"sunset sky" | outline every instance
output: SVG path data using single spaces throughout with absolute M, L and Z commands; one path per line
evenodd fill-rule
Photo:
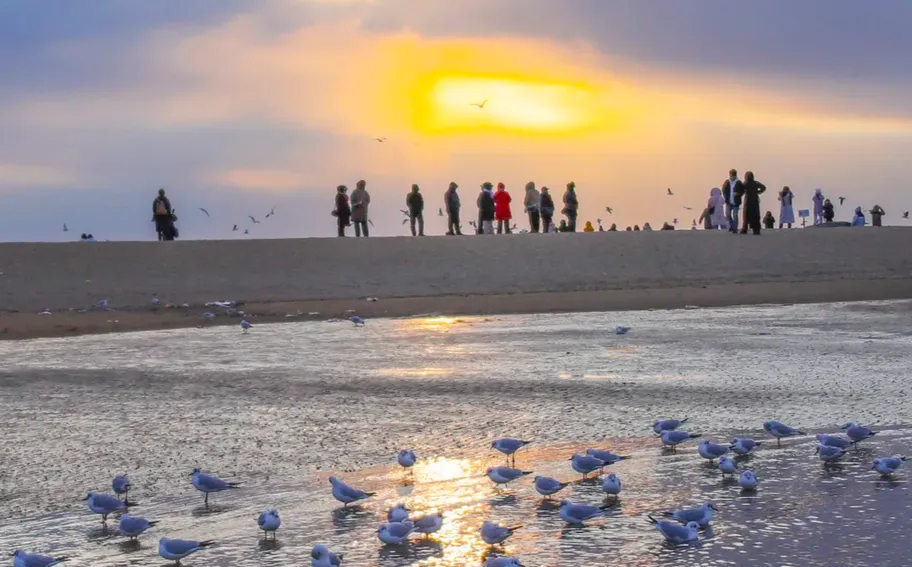
M 577 182 L 582 220 L 656 225 L 676 217 L 687 227 L 731 168 L 751 170 L 775 192 L 787 183 L 805 209 L 816 186 L 832 197 L 848 197 L 838 216 L 847 220 L 855 206 L 884 206 L 888 223 L 903 224 L 901 212 L 912 208 L 912 195 L 903 166 L 912 154 L 912 111 L 907 96 L 912 83 L 912 3 L 907 0 L 767 0 L 760 2 L 717 0 L 283 0 L 0 0 L 0 240 L 67 240 L 89 231 L 100 239 L 152 239 L 151 202 L 158 187 L 165 187 L 176 205 L 183 238 L 233 238 L 232 224 L 251 228 L 250 237 L 332 236 L 334 187 L 367 179 L 376 235 L 405 235 L 400 210 L 410 183 L 419 183 L 426 197 L 428 233 L 443 233 L 446 223 L 436 215 L 449 181 L 459 182 L 467 217 L 472 217 L 479 183 L 504 181 L 515 198 L 514 216 L 521 216 L 522 187 L 530 179 L 560 195 L 569 180 Z M 275 205 L 277 216 L 253 227 L 245 215 L 263 216 Z M 763 199 L 763 209 L 779 213 L 774 194 Z M 488 99 L 483 110 L 470 105 Z

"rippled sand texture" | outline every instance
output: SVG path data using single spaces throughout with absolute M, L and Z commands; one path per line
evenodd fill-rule
M 361 329 L 346 323 L 308 323 L 258 327 L 246 336 L 231 328 L 99 336 L 0 344 L 0 423 L 6 436 L 0 450 L 0 549 L 22 548 L 76 556 L 73 565 L 160 565 L 155 549 L 158 537 L 215 538 L 220 544 L 193 557 L 190 566 L 308 565 L 310 545 L 326 542 L 352 566 L 478 565 L 486 549 L 476 532 L 484 518 L 524 526 L 506 547 L 530 565 L 555 567 L 623 562 L 629 565 L 908 565 L 904 531 L 912 517 L 906 483 L 912 464 L 889 482 L 868 470 L 874 456 L 911 452 L 912 432 L 901 426 L 909 413 L 908 370 L 912 364 L 912 303 L 894 303 L 453 319 L 373 320 Z M 829 470 L 814 459 L 812 439 L 789 440 L 781 450 L 769 443 L 747 462 L 762 480 L 757 496 L 744 495 L 696 454 L 694 443 L 674 455 L 662 452 L 648 427 L 656 416 L 691 416 L 690 429 L 720 442 L 742 433 L 762 438 L 762 421 L 774 418 L 812 432 L 829 431 L 849 420 L 890 426 Z M 542 502 L 526 478 L 498 494 L 483 475 L 486 467 L 503 461 L 490 448 L 490 440 L 503 434 L 537 441 L 516 460 L 519 467 L 564 480 L 578 480 L 566 459 L 575 451 L 594 445 L 634 457 L 613 467 L 625 484 L 619 505 L 586 528 L 566 528 L 552 505 Z M 132 547 L 105 531 L 79 500 L 89 490 L 109 490 L 112 476 L 127 471 L 135 484 L 136 514 L 163 521 Z M 712 500 L 721 508 L 710 534 L 696 547 L 668 548 L 645 520 L 645 513 Z M 382 547 L 374 534 L 388 507 L 403 500 L 418 512 L 444 510 L 445 526 L 437 536 L 399 548 Z M 187 475 L 195 467 L 244 483 L 245 489 L 214 496 L 214 512 L 206 512 Z M 361 508 L 341 511 L 328 492 L 331 473 L 378 495 Z M 284 523 L 276 544 L 261 542 L 253 517 L 267 505 L 280 509 Z M 601 502 L 600 484 L 583 481 L 564 491 L 576 502 Z M 398 471 L 392 456 L 405 446 L 425 457 L 410 475 Z M 617 324 L 633 327 L 626 337 L 613 334 Z

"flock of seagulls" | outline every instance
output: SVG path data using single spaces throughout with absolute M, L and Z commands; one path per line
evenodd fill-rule
M 124 537 L 134 540 L 160 523 L 128 513 L 129 507 L 137 505 L 127 500 L 133 485 L 127 475 L 116 475 L 111 484 L 114 495 L 90 491 L 84 499 L 92 513 L 100 515 L 103 526 L 110 515 L 119 514 L 117 530 Z M 738 475 L 738 484 L 745 493 L 755 493 L 760 483 L 755 473 L 748 469 L 739 472 L 740 463 L 746 461 L 764 443 L 747 437 L 737 437 L 729 443 L 722 444 L 703 439 L 698 446 L 698 455 L 718 467 L 723 476 Z M 719 508 L 713 502 L 705 502 L 700 507 L 661 511 L 661 519 L 649 513 L 645 518 L 669 544 L 677 545 L 697 543 L 701 532 L 708 528 Z M 446 513 L 439 511 L 413 518 L 406 504 L 398 503 L 387 512 L 386 521 L 377 528 L 377 538 L 383 545 L 396 546 L 406 544 L 414 533 L 428 538 L 443 528 Z M 606 500 L 598 504 L 577 503 L 567 499 L 560 500 L 559 516 L 568 525 L 583 526 L 588 522 L 602 517 L 619 502 L 623 483 L 617 474 L 611 473 L 602 478 L 601 487 Z M 846 435 L 818 434 L 815 454 L 826 466 L 840 459 L 852 448 L 878 434 L 862 424 L 848 423 L 842 427 Z M 488 467 L 486 475 L 498 489 L 531 475 L 532 471 L 515 468 L 517 453 L 533 441 L 506 437 L 493 440 L 490 447 L 507 457 L 506 465 Z M 492 548 L 485 554 L 484 567 L 522 567 L 520 560 L 507 554 L 502 546 L 521 526 L 503 526 L 486 519 L 481 526 L 479 537 Z M 592 475 L 601 476 L 606 468 L 629 458 L 604 449 L 590 448 L 586 452 L 569 457 L 570 467 L 585 480 Z M 664 448 L 675 451 L 678 445 L 702 436 L 681 429 L 688 419 L 656 419 L 651 427 Z M 179 565 L 180 561 L 215 544 L 213 540 L 196 541 L 161 537 L 159 541 L 158 555 Z M 192 486 L 204 494 L 204 507 L 209 508 L 209 495 L 241 488 L 241 482 L 228 481 L 195 468 L 190 474 Z M 333 475 L 329 479 L 332 497 L 345 507 L 358 504 L 376 495 L 349 485 Z M 14 554 L 14 567 L 50 567 L 68 559 L 28 553 L 18 549 Z M 534 476 L 534 490 L 547 501 L 574 483 L 543 476 Z M 311 551 L 311 567 L 340 567 L 344 555 L 335 553 L 324 545 L 315 545 Z M 274 539 L 283 522 L 277 510 L 268 508 L 255 519 L 265 539 Z M 781 446 L 782 439 L 807 435 L 803 431 L 776 421 L 766 421 L 762 427 Z M 871 470 L 888 477 L 896 473 L 906 459 L 902 456 L 885 456 L 874 459 Z M 414 451 L 405 448 L 396 454 L 396 461 L 403 470 L 409 471 L 420 460 Z

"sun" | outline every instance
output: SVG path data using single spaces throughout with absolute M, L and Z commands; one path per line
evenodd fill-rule
M 429 81 L 423 113 L 418 122 L 419 128 L 430 133 L 443 133 L 493 131 L 534 134 L 567 134 L 600 128 L 611 122 L 612 116 L 601 93 L 587 85 L 505 77 L 444 76 Z

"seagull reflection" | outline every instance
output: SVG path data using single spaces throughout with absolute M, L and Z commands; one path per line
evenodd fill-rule
M 378 553 L 381 563 L 385 566 L 400 566 L 405 567 L 413 564 L 419 561 L 423 562 L 433 557 L 443 557 L 443 548 L 441 542 L 431 539 L 410 540 L 406 545 L 386 545 L 379 548 Z
M 515 506 L 517 503 L 517 498 L 515 494 L 501 494 L 496 496 L 490 500 L 490 506 L 493 508 Z
M 333 510 L 332 517 L 333 524 L 337 533 L 348 533 L 357 529 L 362 522 L 368 520 L 373 519 L 373 513 L 359 506 L 350 506 Z

